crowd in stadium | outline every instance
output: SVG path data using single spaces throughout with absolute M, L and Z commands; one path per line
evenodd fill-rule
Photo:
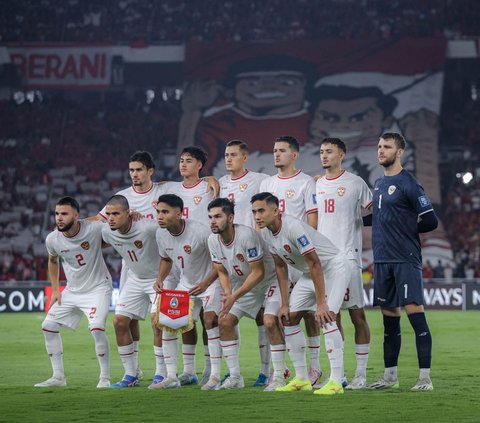
M 220 0 L 206 2 L 169 0 L 160 2 L 151 2 L 144 0 L 99 1 L 95 0 L 70 0 L 59 3 L 54 0 L 21 0 L 0 3 L 0 41 L 5 42 L 106 42 L 110 43 L 131 42 L 182 42 L 192 40 L 248 41 L 269 39 L 288 40 L 333 37 L 346 39 L 371 38 L 375 36 L 382 39 L 401 36 L 445 36 L 451 39 L 479 34 L 480 7 L 479 3 L 448 0 L 404 0 L 388 2 L 380 0 L 332 0 L 317 2 L 302 0 L 266 0 L 261 2 Z

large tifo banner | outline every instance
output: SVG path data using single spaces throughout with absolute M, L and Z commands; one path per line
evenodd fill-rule
M 111 46 L 97 47 L 63 46 L 41 47 L 37 46 L 8 48 L 11 63 L 15 65 L 24 84 L 29 87 L 38 88 L 104 88 L 109 86 L 111 82 Z
M 377 161 L 377 145 L 379 136 L 386 131 L 402 132 L 409 143 L 403 159 L 404 167 L 416 174 L 435 206 L 441 203 L 438 164 L 438 120 L 441 101 L 446 45 L 444 39 L 405 39 L 392 41 L 358 41 L 330 40 L 252 44 L 248 43 L 207 43 L 191 42 L 186 49 L 186 73 L 187 83 L 182 101 L 183 109 L 179 132 L 179 148 L 193 144 L 203 147 L 209 154 L 206 171 L 217 176 L 225 175 L 224 152 L 225 144 L 234 138 L 246 141 L 252 151 L 247 166 L 249 170 L 275 174 L 272 155 L 274 140 L 280 135 L 292 135 L 301 143 L 301 152 L 297 166 L 311 176 L 322 173 L 319 157 L 319 144 L 324 137 L 338 137 L 346 143 L 348 152 L 343 167 L 361 176 L 372 188 L 374 181 L 384 173 Z M 451 260 L 451 248 L 442 233 L 437 232 L 437 239 L 433 240 L 426 251 L 432 260 L 442 259 L 446 262 Z

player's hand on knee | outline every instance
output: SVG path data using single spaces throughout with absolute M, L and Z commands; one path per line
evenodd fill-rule
M 335 314 L 329 310 L 328 305 L 324 302 L 325 303 L 321 303 L 317 304 L 317 306 L 315 314 L 315 318 L 319 325 L 323 327 L 326 324 L 335 321 Z
M 222 306 L 219 315 L 220 318 L 225 317 L 227 316 L 229 312 L 235 301 L 233 294 L 229 293 L 228 294 L 224 293 L 222 295 Z
M 278 313 L 279 322 L 283 325 L 289 326 L 290 324 L 290 316 L 289 309 L 287 305 L 285 305 L 281 307 Z
M 58 305 L 61 305 L 61 292 L 59 291 L 52 291 L 51 300 L 50 306 L 51 306 L 56 303 L 58 303 Z
M 156 280 L 153 286 L 154 291 L 158 294 L 161 294 L 163 290 L 163 281 Z

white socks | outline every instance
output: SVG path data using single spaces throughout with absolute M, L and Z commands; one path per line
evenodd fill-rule
M 59 332 L 60 328 L 60 324 L 50 321 L 45 320 L 42 324 L 42 329 L 44 336 L 45 340 L 46 350 L 50 358 L 52 368 L 53 372 L 53 377 L 60 379 L 65 377 L 64 373 L 63 360 L 63 347 L 61 337 Z
M 155 346 L 153 347 L 155 358 L 156 367 L 155 370 L 155 375 L 160 375 L 164 377 L 166 377 L 167 372 L 164 357 L 163 346 L 161 347 Z
M 240 377 L 239 353 L 239 340 L 232 340 L 230 341 L 221 341 L 221 345 L 222 351 L 226 361 L 230 376 L 236 377 Z
M 109 350 L 109 343 L 104 329 L 96 328 L 92 328 L 91 333 L 94 339 L 95 345 L 95 350 L 99 364 L 100 368 L 100 378 L 106 379 L 110 379 L 110 373 Z
M 207 364 L 207 360 L 211 363 L 210 376 L 214 376 L 220 379 L 221 367 L 221 358 L 222 350 L 220 341 L 219 328 L 215 327 L 207 330 L 208 340 L 208 346 L 209 356 L 204 358 Z
M 183 372 L 192 375 L 196 375 L 195 356 L 196 345 L 184 344 L 182 345 L 183 367 Z
M 126 346 L 118 346 L 118 351 L 125 371 L 125 375 L 134 376 L 136 375 L 136 369 L 134 357 L 134 347 L 133 343 Z
M 287 348 L 289 352 L 290 357 L 294 366 L 297 378 L 305 380 L 308 379 L 308 375 L 307 370 L 305 348 L 306 350 L 306 341 L 305 336 L 299 325 L 293 326 L 284 326 L 285 334 L 285 339 Z
M 370 344 L 356 344 L 355 346 L 356 358 L 357 365 L 355 375 L 366 377 L 366 368 L 367 366 L 370 347 Z
M 310 368 L 313 369 L 320 371 L 321 369 L 319 360 L 320 350 L 320 336 L 316 336 L 312 337 L 308 337 L 309 360 Z
M 285 344 L 280 344 L 276 345 L 271 345 L 270 349 L 271 349 L 272 362 L 274 371 L 273 376 L 276 380 L 278 378 L 283 380 L 286 367 L 285 360 L 286 347 Z
M 164 361 L 166 366 L 167 373 L 167 377 L 175 379 L 177 378 L 178 368 L 178 339 L 176 334 L 172 334 L 166 331 L 162 331 L 162 341 L 164 357 Z
M 267 335 L 265 326 L 257 326 L 258 332 L 258 343 L 261 362 L 261 368 L 260 372 L 268 377 L 270 368 L 270 347 L 269 340 Z
M 335 321 L 324 325 L 323 332 L 325 339 L 325 348 L 329 359 L 331 372 L 330 379 L 341 385 L 343 374 L 343 339 Z

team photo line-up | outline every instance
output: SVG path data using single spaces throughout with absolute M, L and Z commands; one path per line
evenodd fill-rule
M 151 153 L 139 150 L 131 156 L 128 165 L 132 185 L 112 195 L 98 215 L 80 219 L 80 206 L 73 197 L 62 197 L 55 205 L 55 229 L 46 238 L 49 277 L 52 287 L 51 307 L 41 325 L 53 372 L 51 377 L 35 387 L 66 386 L 60 327 L 77 328 L 84 314 L 87 318 L 100 368 L 98 388 L 135 388 L 144 376 L 138 364 L 140 331 L 138 321 L 151 315 L 155 371 L 148 389 L 158 390 L 198 384 L 202 390 L 236 389 L 245 387 L 239 361 L 240 336 L 238 323 L 243 316 L 256 320 L 261 367 L 254 386 L 279 392 L 312 391 L 318 395 L 343 394 L 345 389 L 398 389 L 397 366 L 401 343 L 400 308 L 404 308 L 415 334 L 419 376 L 411 391 L 428 391 L 434 389 L 430 377 L 432 340 L 424 311 L 420 234 L 434 230 L 439 225 L 432 204 L 419 182 L 400 165 L 407 144 L 401 134 L 385 133 L 378 139 L 378 162 L 384 171 L 371 191 L 363 179 L 341 168 L 347 153 L 343 140 L 325 137 L 320 146 L 320 164 L 325 172 L 314 178 L 296 169 L 300 143 L 291 136 L 279 136 L 273 144 L 273 160 L 278 173 L 272 176 L 247 170 L 248 144 L 235 139 L 227 143 L 224 155 L 227 174 L 219 179 L 199 176 L 208 156 L 200 147 L 186 147 L 180 154 L 179 169 L 183 182 L 152 182 L 155 166 Z M 370 330 L 365 316 L 362 283 L 362 229 L 371 225 L 371 239 L 374 267 L 374 302 L 382 311 L 384 332 L 383 351 L 385 368 L 383 377 L 368 385 L 366 371 L 370 345 Z M 202 321 L 205 365 L 200 381 L 196 373 L 197 326 L 193 324 L 181 331 L 160 330 L 163 296 L 176 291 L 190 294 L 187 320 Z M 122 257 L 120 288 L 113 322 L 119 354 L 125 373 L 120 381 L 111 385 L 109 342 L 105 332 L 113 284 L 101 251 L 110 246 Z M 356 369 L 348 383 L 343 363 L 344 340 L 339 310 L 346 309 L 354 326 Z M 322 381 L 319 353 L 322 331 L 331 374 Z M 66 286 L 62 293 L 59 286 L 60 262 L 66 277 Z M 178 370 L 179 336 L 184 369 Z M 286 366 L 287 353 L 293 365 L 292 374 Z M 228 370 L 226 375 L 221 375 L 223 356 Z M 179 306 L 174 294 L 170 307 Z M 306 336 L 299 324 L 304 319 Z

